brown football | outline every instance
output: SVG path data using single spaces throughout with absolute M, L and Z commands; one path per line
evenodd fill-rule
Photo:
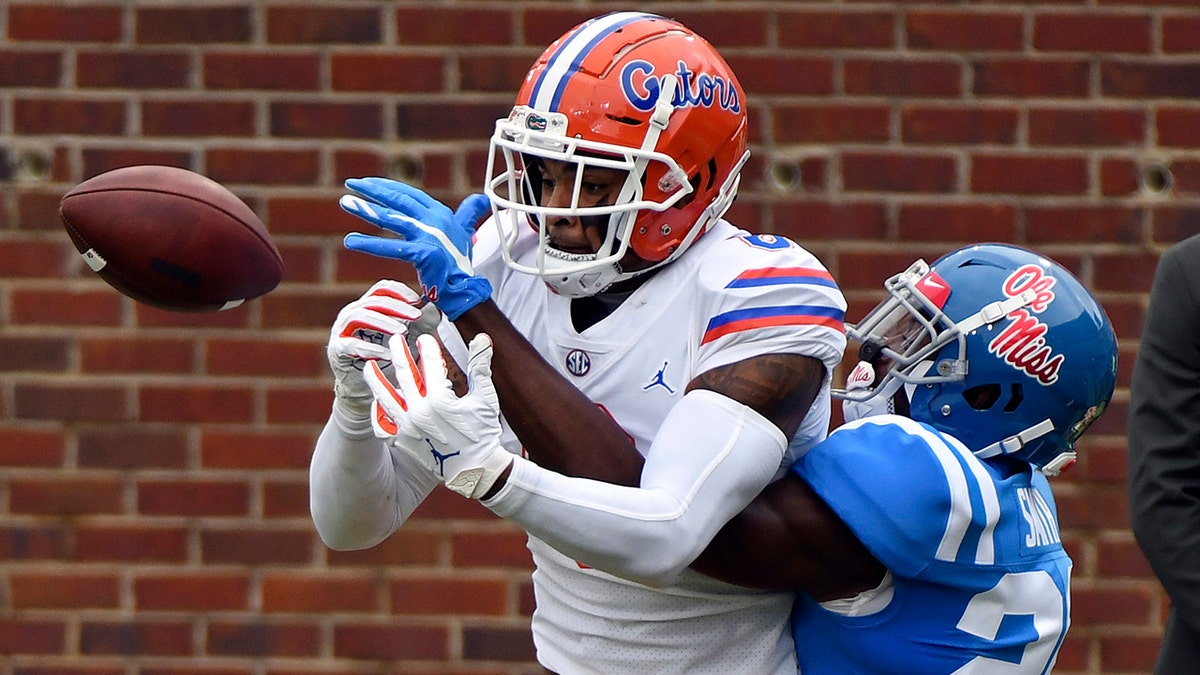
M 117 290 L 140 302 L 164 309 L 180 311 L 209 311 L 232 308 L 275 289 L 283 275 L 283 262 L 278 250 L 255 212 L 225 187 L 210 178 L 182 168 L 157 165 L 137 165 L 104 172 L 81 183 L 65 194 L 60 203 L 60 214 L 68 235 L 91 269 Z

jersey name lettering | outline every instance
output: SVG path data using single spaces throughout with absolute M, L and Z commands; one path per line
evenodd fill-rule
M 1059 530 L 1054 516 L 1049 506 L 1039 492 L 1035 488 L 1023 487 L 1018 489 L 1017 494 L 1023 516 L 1029 526 L 1029 531 L 1025 537 L 1025 546 L 1029 548 L 1061 543 Z

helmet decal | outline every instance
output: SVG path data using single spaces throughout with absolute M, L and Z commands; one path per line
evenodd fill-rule
M 1056 382 L 1065 359 L 1062 354 L 1056 354 L 1045 338 L 1049 327 L 1032 313 L 1043 313 L 1053 302 L 1055 279 L 1045 274 L 1040 266 L 1027 264 L 1014 271 L 1004 282 L 1003 291 L 1006 296 L 1015 297 L 1032 288 L 1036 297 L 1027 308 L 1016 309 L 1008 314 L 1012 322 L 988 344 L 988 351 L 1000 358 L 1009 365 L 1035 379 L 1043 385 L 1050 385 Z
M 1054 354 L 1052 347 L 1046 343 L 1045 336 L 1049 327 L 1024 309 L 1018 309 L 1009 314 L 1013 322 L 988 344 L 988 351 L 994 354 L 1013 367 L 1036 379 L 1043 385 L 1050 385 L 1057 381 L 1065 357 L 1061 354 Z
M 951 290 L 949 286 L 941 276 L 935 271 L 931 271 L 915 283 L 915 288 L 929 300 L 931 304 L 939 309 L 943 308 L 948 299 Z
M 1105 400 L 1089 408 L 1081 419 L 1069 429 L 1068 436 L 1071 440 L 1078 439 L 1105 410 L 1109 402 Z
M 527 129 L 538 131 L 546 131 L 549 125 L 549 121 L 546 117 L 532 113 L 530 113 L 525 120 L 525 125 Z
M 719 108 L 736 114 L 741 112 L 742 105 L 736 87 L 728 80 L 720 75 L 692 72 L 685 61 L 678 60 L 674 75 L 679 83 L 671 103 L 674 108 L 697 106 L 709 108 L 716 104 Z M 622 71 L 620 80 L 624 95 L 635 108 L 644 112 L 652 110 L 657 102 L 665 75 L 656 76 L 654 65 L 646 60 L 636 60 L 627 64 Z
M 1056 283 L 1054 277 L 1047 275 L 1041 267 L 1033 264 L 1022 265 L 1004 281 L 1004 292 L 1009 297 L 1015 297 L 1028 290 L 1033 290 L 1036 295 L 1034 300 L 1031 304 L 1031 309 L 1038 313 L 1045 311 L 1055 298 L 1053 288 Z

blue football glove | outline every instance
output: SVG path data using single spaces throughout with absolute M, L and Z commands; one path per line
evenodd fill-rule
M 475 194 L 466 198 L 455 212 L 420 190 L 399 182 L 375 177 L 347 180 L 345 186 L 355 194 L 344 195 L 339 202 L 344 210 L 385 230 L 399 235 L 402 239 L 353 233 L 346 236 L 343 244 L 349 249 L 407 262 L 415 268 L 425 296 L 452 320 L 490 297 L 493 289 L 486 278 L 475 275 L 470 259 L 472 237 L 476 221 L 491 208 L 489 201 L 483 194 Z

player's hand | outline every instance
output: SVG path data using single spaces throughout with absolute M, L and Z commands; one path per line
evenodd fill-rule
M 430 336 L 419 337 L 417 343 L 420 359 L 419 367 L 404 340 L 391 340 L 396 382 L 394 387 L 376 363 L 370 363 L 364 375 L 384 416 L 377 416 L 376 434 L 387 437 L 397 446 L 413 455 L 449 488 L 469 498 L 479 499 L 488 493 L 512 461 L 512 455 L 502 448 L 499 401 L 491 377 L 492 344 L 487 334 L 478 334 L 470 341 L 467 371 L 469 390 L 462 398 L 455 395 L 445 373 L 445 364 L 439 344 Z
M 475 275 L 470 259 L 471 239 L 476 221 L 491 208 L 485 195 L 475 194 L 467 197 L 455 212 L 420 190 L 399 182 L 377 177 L 347 180 L 345 186 L 355 194 L 344 195 L 340 201 L 341 208 L 387 231 L 400 235 L 400 239 L 354 233 L 347 235 L 344 243 L 347 248 L 407 262 L 415 267 L 425 295 L 453 320 L 469 309 L 489 298 L 493 289 L 487 279 Z
M 377 360 L 383 370 L 390 372 L 392 355 L 387 343 L 394 334 L 410 334 L 414 341 L 417 334 L 434 330 L 441 315 L 428 303 L 422 308 L 423 301 L 419 295 L 407 286 L 397 281 L 383 280 L 373 285 L 363 296 L 347 305 L 340 311 L 332 326 L 327 347 L 327 357 L 334 376 L 335 403 L 350 417 L 364 420 L 369 416 L 373 397 L 370 389 L 362 375 L 367 360 Z
M 848 423 L 862 418 L 885 414 L 894 414 L 896 410 L 896 397 L 904 383 L 898 377 L 893 377 L 876 390 L 878 380 L 881 376 L 877 374 L 875 365 L 867 361 L 860 361 L 847 377 L 845 389 L 848 394 L 862 390 L 873 390 L 869 397 L 856 399 L 852 398 L 842 399 L 843 421 Z
M 424 212 L 438 212 L 426 222 L 444 231 L 456 249 L 469 257 L 471 251 L 476 223 L 491 209 L 489 199 L 479 192 L 465 197 L 448 222 L 442 218 L 449 209 L 422 191 L 400 182 L 380 177 L 365 177 L 345 181 L 346 187 L 364 198 L 376 203 L 395 209 L 420 220 L 419 214 L 408 211 L 414 201 Z

